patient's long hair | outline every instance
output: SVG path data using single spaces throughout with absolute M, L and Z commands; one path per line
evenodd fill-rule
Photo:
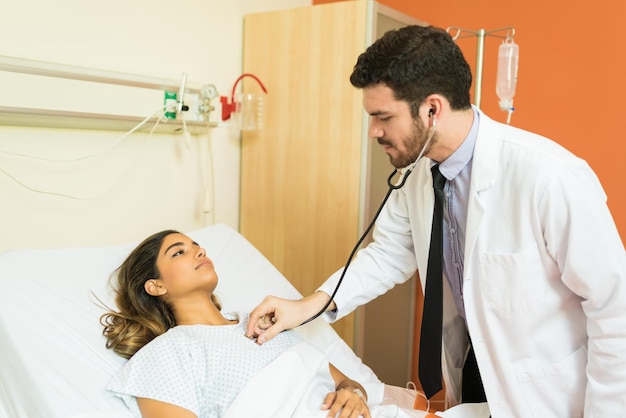
M 175 317 L 171 308 L 162 297 L 148 295 L 143 286 L 147 280 L 159 278 L 160 274 L 156 265 L 159 251 L 166 236 L 180 232 L 173 230 L 164 230 L 148 237 L 133 250 L 122 264 L 111 276 L 111 285 L 115 294 L 115 301 L 119 312 L 110 309 L 100 317 L 100 322 L 104 326 L 103 335 L 107 338 L 106 347 L 113 350 L 121 356 L 128 359 L 147 343 L 176 325 Z M 216 296 L 212 294 L 212 299 L 217 308 L 222 309 Z

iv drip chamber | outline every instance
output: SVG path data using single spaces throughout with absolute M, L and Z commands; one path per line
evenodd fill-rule
M 499 105 L 501 110 L 506 111 L 511 111 L 516 87 L 518 66 L 519 54 L 519 47 L 510 36 L 499 46 L 498 57 L 497 77 L 496 84 L 496 93 L 499 99 Z

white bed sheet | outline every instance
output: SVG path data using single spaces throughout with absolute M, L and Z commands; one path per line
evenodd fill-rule
M 110 306 L 115 306 L 108 292 L 108 278 L 137 243 L 125 245 L 96 248 L 21 250 L 10 251 L 0 255 L 0 370 L 0 417 L 14 418 L 75 417 L 130 417 L 129 413 L 121 401 L 103 396 L 102 389 L 112 374 L 123 365 L 124 360 L 106 349 L 99 318 L 102 312 L 91 293 Z M 187 233 L 207 250 L 208 255 L 214 260 L 220 281 L 215 293 L 222 299 L 224 311 L 250 311 L 268 293 L 296 299 L 301 295 L 248 241 L 230 227 L 220 224 Z M 382 401 L 384 386 L 370 369 L 361 362 L 327 323 L 317 320 L 297 330 L 327 353 L 331 361 L 347 374 L 364 383 L 373 402 Z

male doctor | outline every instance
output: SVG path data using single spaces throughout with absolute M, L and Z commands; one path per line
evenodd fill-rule
M 427 267 L 433 214 L 433 165 L 445 176 L 443 235 L 443 378 L 450 403 L 487 401 L 493 417 L 626 417 L 626 252 L 606 204 L 606 196 L 596 176 L 585 162 L 551 140 L 489 119 L 484 113 L 470 104 L 471 71 L 459 48 L 446 31 L 432 27 L 410 26 L 386 33 L 359 57 L 349 81 L 363 91 L 364 108 L 372 118 L 368 134 L 383 147 L 396 169 L 412 165 L 423 154 L 403 188 L 392 193 L 374 228 L 374 241 L 356 255 L 324 317 L 334 321 L 410 278 L 418 270 L 424 288 L 428 291 Z M 315 293 L 296 302 L 269 296 L 252 312 L 247 332 L 261 344 L 284 330 L 296 327 L 322 309 L 333 292 L 342 270 L 328 279 Z M 257 319 L 266 315 L 272 318 L 271 326 Z M 422 339 L 421 344 L 439 343 Z

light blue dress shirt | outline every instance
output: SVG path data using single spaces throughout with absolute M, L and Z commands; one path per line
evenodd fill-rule
M 463 298 L 463 275 L 466 226 L 473 153 L 477 137 L 479 118 L 478 112 L 474 108 L 474 120 L 468 135 L 460 146 L 443 162 L 439 166 L 440 171 L 447 180 L 444 190 L 445 196 L 443 226 L 444 230 L 443 239 L 443 272 L 449 283 L 458 312 L 465 319 L 465 314 Z

